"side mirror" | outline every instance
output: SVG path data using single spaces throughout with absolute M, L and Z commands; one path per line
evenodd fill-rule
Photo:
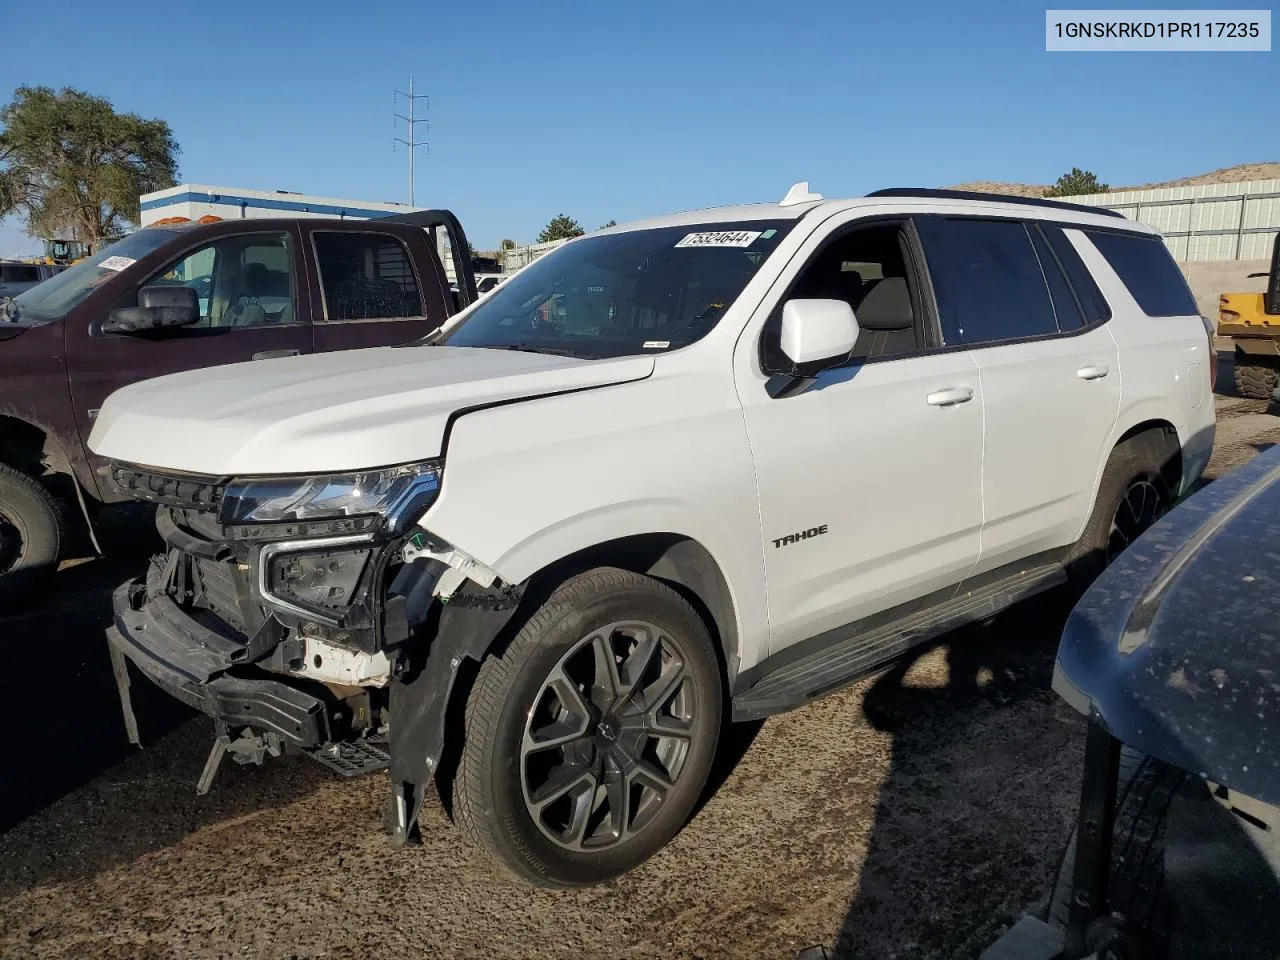
M 780 334 L 780 348 L 783 354 L 799 367 L 837 363 L 844 360 L 853 350 L 859 335 L 859 325 L 851 306 L 845 301 L 821 299 L 798 299 L 788 301 L 783 305 Z
M 98 328 L 100 333 L 128 334 L 170 328 L 190 326 L 199 322 L 201 315 L 197 291 L 189 286 L 175 284 L 144 287 L 138 292 L 138 307 L 114 308 Z

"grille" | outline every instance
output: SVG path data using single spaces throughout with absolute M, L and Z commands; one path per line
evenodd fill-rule
M 221 501 L 224 485 L 220 478 L 189 475 L 185 476 L 165 474 L 147 471 L 124 464 L 112 463 L 109 471 L 110 479 L 117 490 L 133 498 L 167 505 L 202 511 L 216 511 Z

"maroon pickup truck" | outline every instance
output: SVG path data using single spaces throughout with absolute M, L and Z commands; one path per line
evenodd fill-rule
M 447 211 L 424 211 L 374 220 L 311 218 L 256 219 L 157 226 L 142 229 L 16 297 L 0 299 L 0 616 L 37 594 L 56 567 L 67 523 L 82 516 L 90 537 L 96 506 L 119 499 L 101 479 L 101 464 L 84 446 L 101 402 L 114 390 L 136 381 L 200 367 L 286 355 L 389 345 L 423 337 L 477 296 L 467 240 L 456 218 Z M 439 231 L 447 233 L 458 282 L 452 289 L 437 251 Z

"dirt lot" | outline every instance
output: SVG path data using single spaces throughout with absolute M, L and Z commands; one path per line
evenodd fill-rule
M 101 636 L 110 588 L 136 569 L 149 547 L 145 537 L 121 527 L 113 557 L 66 567 L 56 600 L 35 615 L 0 621 L 0 643 L 10 659 L 0 693 L 13 721 L 0 784 L 0 930 L 0 957 L 368 957 L 372 956 L 789 957 L 808 944 L 825 944 L 841 957 L 973 957 L 1003 924 L 1042 896 L 1070 827 L 1081 751 L 1081 722 L 1048 691 L 1052 660 L 1067 604 L 1057 596 L 1030 602 L 985 626 L 963 629 L 894 672 L 757 727 L 742 728 L 728 750 L 703 809 L 669 848 L 636 873 L 599 889 L 570 893 L 538 892 L 506 878 L 461 841 L 436 802 L 428 800 L 422 848 L 393 852 L 379 831 L 386 776 L 341 782 L 307 759 L 282 759 L 260 768 L 225 766 L 211 794 L 197 799 L 192 790 L 209 746 L 210 727 L 155 695 L 140 704 L 142 730 L 166 734 L 140 754 L 126 745 Z M 1214 476 L 1280 439 L 1280 421 L 1261 403 L 1220 396 Z

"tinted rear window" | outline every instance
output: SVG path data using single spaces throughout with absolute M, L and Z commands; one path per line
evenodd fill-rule
M 1059 330 L 1068 332 L 1086 325 L 1080 306 L 1055 255 L 1048 245 L 1038 228 L 1029 226 L 1029 232 L 1048 285 Z
M 1059 264 L 1064 271 L 1078 300 L 1087 325 L 1107 320 L 1111 317 L 1110 309 L 1097 286 L 1095 281 L 1074 247 L 1061 228 L 1041 223 L 1037 228 L 1048 242 Z
M 922 218 L 918 225 L 938 305 L 944 341 L 948 345 L 989 343 L 1058 333 L 1045 279 L 1026 228 L 1021 222 L 934 218 Z
M 1199 311 L 1185 279 L 1160 238 L 1131 234 L 1087 231 L 1089 238 L 1113 268 L 1145 314 L 1155 317 L 1198 315 Z

